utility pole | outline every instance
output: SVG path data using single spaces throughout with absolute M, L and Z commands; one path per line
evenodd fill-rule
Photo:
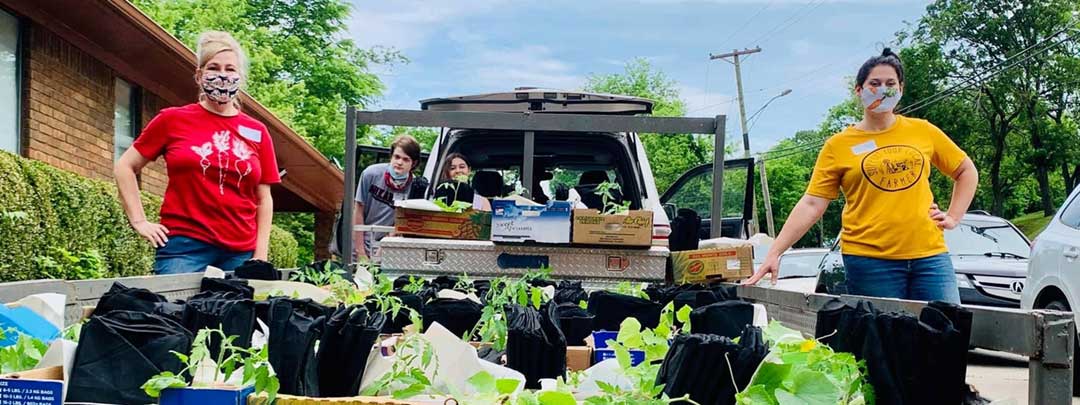
M 737 95 L 739 104 L 743 145 L 745 159 L 750 157 L 749 137 L 741 76 L 741 69 L 740 56 L 762 52 L 760 47 L 756 47 L 752 49 L 734 50 L 732 52 L 716 55 L 710 54 L 710 60 L 721 59 L 733 64 L 735 68 L 737 87 Z M 752 193 L 752 213 L 751 233 L 758 233 L 758 217 L 756 207 L 756 194 Z M 723 154 L 723 149 L 713 152 Z M 713 218 L 714 221 L 719 219 Z

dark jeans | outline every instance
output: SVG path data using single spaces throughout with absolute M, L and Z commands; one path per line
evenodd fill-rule
M 239 252 L 230 251 L 208 243 L 184 236 L 175 236 L 170 238 L 165 246 L 157 249 L 154 266 L 154 273 L 159 275 L 203 272 L 209 264 L 225 271 L 231 271 L 253 256 L 253 251 Z
M 843 261 L 845 266 L 848 294 L 877 297 L 929 301 L 937 300 L 960 304 L 960 298 L 955 274 L 950 255 L 945 253 L 924 258 L 907 260 L 889 260 L 850 255 L 843 255 Z

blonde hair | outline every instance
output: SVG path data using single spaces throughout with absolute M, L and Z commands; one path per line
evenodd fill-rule
M 237 40 L 231 34 L 221 31 L 205 31 L 199 35 L 196 49 L 197 65 L 200 72 L 212 58 L 223 52 L 229 51 L 234 52 L 237 56 L 239 64 L 237 68 L 241 78 L 241 88 L 244 86 L 248 72 L 248 61 L 245 53 Z M 239 109 L 239 98 L 236 98 L 236 105 Z M 206 95 L 200 94 L 200 100 Z

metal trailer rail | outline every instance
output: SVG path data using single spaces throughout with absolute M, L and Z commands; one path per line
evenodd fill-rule
M 1072 368 L 1075 333 L 1073 313 L 1038 310 L 1026 311 L 981 307 L 967 307 L 973 314 L 970 344 L 975 347 L 1021 355 L 1029 358 L 1028 403 L 1043 405 L 1072 404 Z M 116 281 L 130 287 L 145 288 L 174 300 L 187 298 L 199 292 L 202 273 L 118 278 L 76 281 L 42 280 L 0 283 L 0 302 L 12 302 L 32 294 L 45 293 L 65 294 L 68 298 L 64 321 L 71 325 L 82 319 L 84 306 L 92 306 Z M 810 294 L 751 286 L 739 286 L 739 297 L 765 305 L 770 317 L 809 335 L 814 333 L 817 310 L 834 297 L 846 301 L 860 299 L 871 301 L 879 310 L 902 312 L 917 315 L 925 303 L 914 301 L 820 294 Z
M 390 110 L 380 111 L 358 111 L 352 105 L 346 109 L 346 125 L 344 195 L 342 218 L 344 229 L 351 229 L 354 217 L 352 199 L 356 192 L 357 160 L 356 125 L 383 125 L 425 127 L 440 127 L 446 129 L 483 129 L 520 131 L 524 134 L 521 184 L 532 184 L 533 168 L 532 161 L 535 143 L 535 133 L 539 131 L 655 133 L 666 134 L 714 134 L 714 150 L 722 151 L 725 144 L 725 116 L 719 114 L 713 118 L 696 118 L 609 115 L 601 114 L 523 113 L 443 111 Z M 714 155 L 712 212 L 722 213 L 724 168 L 722 153 Z M 353 232 L 344 232 L 342 239 L 342 249 L 351 249 Z M 719 237 L 722 221 L 713 221 L 711 232 L 712 237 Z M 352 268 L 353 259 L 351 254 L 344 257 L 347 270 Z
M 1042 405 L 1072 403 L 1073 363 L 1075 332 L 1073 313 L 1038 310 L 1033 311 L 965 306 L 973 313 L 970 346 L 1025 356 L 1029 358 L 1028 403 Z M 811 294 L 752 286 L 739 286 L 739 296 L 753 302 L 765 305 L 770 318 L 782 322 L 787 326 L 811 335 L 815 332 L 816 313 L 825 303 L 838 296 L 823 294 Z M 843 301 L 866 300 L 882 311 L 904 312 L 917 316 L 926 302 L 847 296 L 839 296 Z

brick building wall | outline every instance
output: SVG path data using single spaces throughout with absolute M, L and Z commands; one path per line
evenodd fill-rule
M 115 99 L 114 92 L 116 74 L 104 64 L 54 34 L 41 25 L 33 24 L 27 31 L 24 68 L 23 136 L 26 156 L 83 176 L 104 180 L 112 180 Z M 142 170 L 141 181 L 144 190 L 160 195 L 164 193 L 166 179 L 164 165 L 159 159 Z M 152 94 L 143 91 L 141 109 L 143 126 L 163 107 L 164 102 Z

